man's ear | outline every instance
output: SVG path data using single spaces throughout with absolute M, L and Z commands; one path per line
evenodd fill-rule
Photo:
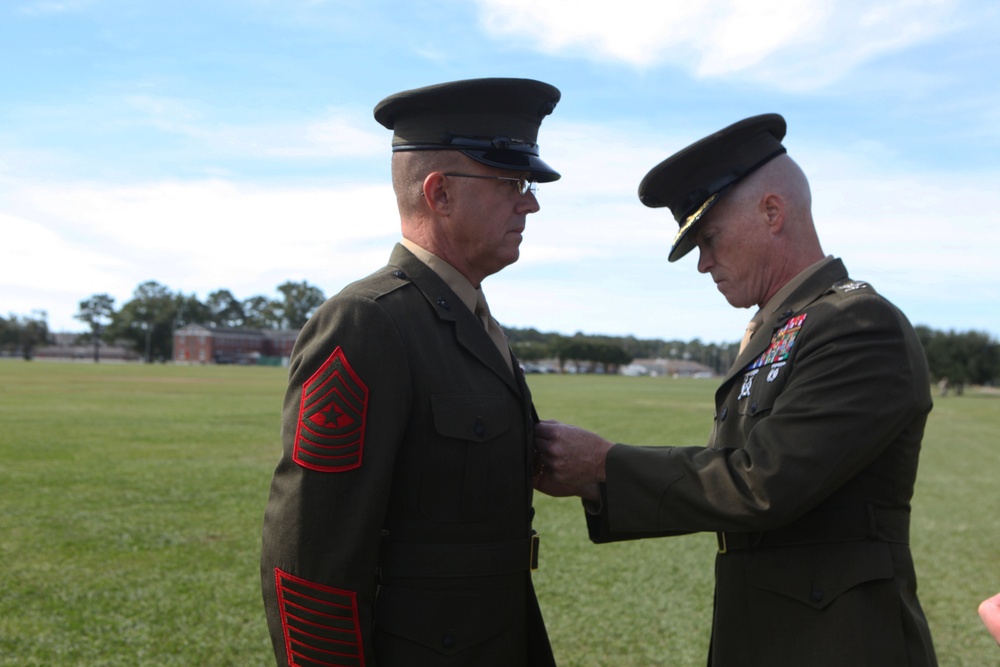
M 761 213 L 765 216 L 765 221 L 772 233 L 779 233 L 783 228 L 786 215 L 786 203 L 783 197 L 775 193 L 766 193 L 761 201 Z
M 445 215 L 450 211 L 451 199 L 451 194 L 447 186 L 447 179 L 442 172 L 432 172 L 426 176 L 422 185 L 422 190 L 423 196 L 429 207 L 433 212 L 441 215 Z

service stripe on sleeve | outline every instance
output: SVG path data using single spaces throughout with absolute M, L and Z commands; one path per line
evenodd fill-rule
M 327 586 L 301 579 L 275 568 L 277 598 L 289 667 L 364 667 L 365 663 L 362 645 L 356 593 Z

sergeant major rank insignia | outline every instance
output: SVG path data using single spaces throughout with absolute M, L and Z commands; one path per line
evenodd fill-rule
M 303 385 L 295 436 L 293 458 L 300 466 L 321 472 L 341 472 L 360 467 L 362 458 L 368 400 L 368 389 L 350 366 L 341 348 L 337 347 L 328 359 Z

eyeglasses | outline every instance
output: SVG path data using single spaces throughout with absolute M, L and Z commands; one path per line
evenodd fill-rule
M 519 194 L 524 195 L 530 192 L 533 194 L 537 192 L 537 184 L 527 178 L 523 177 L 518 178 L 487 175 L 480 175 L 456 173 L 443 173 L 444 176 L 486 179 L 505 181 L 512 183 Z

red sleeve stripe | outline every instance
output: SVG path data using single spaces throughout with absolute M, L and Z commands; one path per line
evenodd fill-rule
M 333 638 L 319 634 L 308 632 L 300 627 L 290 625 L 289 630 L 294 633 L 336 644 L 351 645 L 355 643 L 353 640 L 353 633 L 349 633 L 345 632 L 345 639 L 339 639 Z M 320 630 L 329 630 L 329 627 L 303 619 L 289 613 L 288 618 L 291 621 L 296 621 L 298 625 L 306 627 L 311 626 Z

